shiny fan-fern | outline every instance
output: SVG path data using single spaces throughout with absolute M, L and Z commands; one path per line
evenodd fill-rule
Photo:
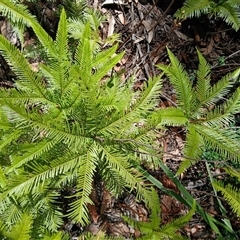
M 150 80 L 142 93 L 135 93 L 129 85 L 123 83 L 116 77 L 111 75 L 111 69 L 122 57 L 124 53 L 116 54 L 117 45 L 102 50 L 101 40 L 96 38 L 96 32 L 92 31 L 90 24 L 81 25 L 83 28 L 75 48 L 70 49 L 68 43 L 69 35 L 67 18 L 64 10 L 62 10 L 55 41 L 50 37 L 24 7 L 12 4 L 9 0 L 3 0 L 0 4 L 0 11 L 9 16 L 32 28 L 45 50 L 47 57 L 45 61 L 39 64 L 37 72 L 33 70 L 21 51 L 7 41 L 4 37 L 0 35 L 0 47 L 1 55 L 5 58 L 18 78 L 13 89 L 0 89 L 0 146 L 1 152 L 0 185 L 0 218 L 2 222 L 0 230 L 11 231 L 28 215 L 34 226 L 38 226 L 36 232 L 56 232 L 63 223 L 63 214 L 67 214 L 68 220 L 85 226 L 89 221 L 88 205 L 93 204 L 90 197 L 96 172 L 101 176 L 107 187 L 113 194 L 118 195 L 124 189 L 136 192 L 139 200 L 144 200 L 147 206 L 154 210 L 156 203 L 151 199 L 152 190 L 149 185 L 145 183 L 145 177 L 132 166 L 141 163 L 141 158 L 136 153 L 144 141 L 152 142 L 152 128 L 147 126 L 147 118 L 157 104 L 158 95 L 161 87 L 161 81 L 157 78 Z M 61 189 L 71 189 L 66 213 L 61 210 L 62 202 Z M 29 237 L 33 233 L 29 227 Z
M 178 10 L 175 14 L 175 16 L 179 19 L 183 19 L 187 18 L 198 17 L 203 14 L 208 14 L 210 18 L 211 17 L 213 16 L 222 18 L 227 24 L 231 25 L 234 30 L 238 31 L 240 27 L 240 0 L 202 0 L 198 1 L 194 0 L 186 0 L 184 3 L 183 7 Z
M 193 164 L 197 162 L 200 158 L 203 151 L 206 147 L 210 147 L 220 153 L 224 157 L 233 161 L 240 161 L 239 143 L 238 134 L 229 126 L 234 120 L 234 114 L 239 113 L 240 109 L 240 87 L 234 89 L 235 83 L 239 80 L 240 68 L 225 76 L 215 84 L 211 85 L 210 67 L 200 52 L 197 51 L 199 59 L 199 66 L 196 75 L 196 84 L 193 86 L 188 74 L 179 61 L 170 50 L 168 50 L 169 56 L 171 62 L 170 66 L 160 65 L 159 67 L 168 77 L 172 85 L 176 89 L 177 103 L 177 107 L 170 107 L 165 109 L 161 109 L 155 114 L 163 126 L 183 126 L 186 132 L 186 140 L 183 152 L 184 159 L 178 170 L 177 174 L 180 174 Z

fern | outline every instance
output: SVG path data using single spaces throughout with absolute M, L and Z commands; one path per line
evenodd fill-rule
M 21 218 L 21 219 L 18 224 L 14 225 L 11 229 L 11 231 L 6 231 L 4 232 L 4 236 L 8 238 L 7 239 L 19 240 L 26 239 L 26 240 L 31 239 L 30 234 L 32 226 L 32 217 L 28 214 L 23 214 Z M 4 223 L 0 223 L 0 225 L 4 226 Z
M 240 198 L 239 189 L 231 185 L 232 184 L 224 185 L 223 183 L 215 181 L 213 184 L 214 187 L 223 194 L 224 197 L 227 201 L 233 210 L 237 215 L 239 218 L 240 214 Z
M 26 213 L 31 213 L 32 226 L 42 226 L 38 232 L 48 239 L 48 235 L 59 239 L 61 234 L 53 235 L 63 224 L 63 213 L 60 207 L 61 191 L 64 187 L 73 186 L 74 192 L 70 197 L 67 215 L 69 221 L 80 224 L 84 226 L 89 223 L 88 204 L 92 204 L 90 197 L 93 182 L 96 172 L 106 181 L 106 185 L 111 192 L 117 196 L 124 190 L 136 191 L 138 200 L 143 200 L 150 209 L 156 208 L 151 198 L 152 190 L 143 174 L 134 169 L 135 165 L 141 164 L 141 159 L 137 153 L 141 147 L 141 142 L 146 141 L 153 144 L 155 138 L 148 120 L 158 103 L 159 92 L 161 88 L 161 81 L 158 77 L 150 79 L 143 92 L 133 92 L 131 84 L 122 84 L 118 78 L 114 76 L 108 77 L 109 72 L 122 57 L 124 53 L 116 54 L 117 45 L 106 47 L 100 40 L 94 29 L 89 23 L 83 24 L 74 49 L 69 49 L 69 23 L 64 9 L 62 10 L 55 40 L 52 39 L 22 5 L 15 5 L 8 1 L 1 1 L 0 9 L 3 13 L 27 26 L 32 27 L 47 57 L 39 66 L 39 70 L 35 73 L 31 68 L 23 53 L 13 46 L 4 38 L 0 35 L 0 51 L 18 77 L 13 89 L 1 89 L 0 106 L 1 125 L 0 129 L 1 139 L 0 145 L 2 153 L 6 153 L 7 162 L 2 164 L 0 174 L 1 183 L 0 187 L 0 215 L 3 220 L 8 222 L 8 226 L 12 229 L 17 226 Z M 35 236 L 34 231 L 29 235 Z
M 187 73 L 180 64 L 176 57 L 168 50 L 171 63 L 172 64 L 168 67 L 160 65 L 159 68 L 166 73 L 170 81 L 177 90 L 176 93 L 178 106 L 174 108 L 159 109 L 155 114 L 155 120 L 159 122 L 160 125 L 175 126 L 183 126 L 186 130 L 186 143 L 184 149 L 184 159 L 178 170 L 177 175 L 184 171 L 199 159 L 203 151 L 204 147 L 209 146 L 227 158 L 238 161 L 240 160 L 240 153 L 238 150 L 238 135 L 232 130 L 229 127 L 234 118 L 234 114 L 239 112 L 240 101 L 239 88 L 226 100 L 225 99 L 230 93 L 234 84 L 238 79 L 240 73 L 240 69 L 237 70 L 223 77 L 219 82 L 212 86 L 210 84 L 210 67 L 198 50 L 199 62 L 199 67 L 197 73 L 197 81 L 196 86 L 190 86 L 190 80 Z M 220 99 L 222 103 L 220 105 Z
M 178 19 L 190 18 L 194 17 L 198 17 L 203 14 L 207 14 L 222 18 L 225 22 L 233 27 L 236 31 L 239 29 L 240 25 L 240 14 L 239 10 L 240 2 L 239 0 L 223 0 L 218 1 L 214 0 L 204 0 L 196 2 L 195 0 L 186 0 L 184 3 L 183 7 L 176 12 L 175 15 Z
M 216 189 L 216 190 L 220 191 L 226 200 L 229 204 L 232 209 L 236 214 L 239 218 L 240 214 L 240 201 L 239 188 L 234 186 L 231 184 L 227 184 L 227 185 L 220 181 L 216 181 L 216 179 L 213 183 L 213 185 Z M 230 167 L 225 167 L 224 169 L 230 176 L 234 177 L 238 180 L 237 182 L 237 184 L 240 179 L 240 175 L 239 170 L 234 169 Z

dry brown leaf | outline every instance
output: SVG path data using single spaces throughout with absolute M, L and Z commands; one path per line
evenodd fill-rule
M 177 30 L 174 30 L 174 32 L 177 36 L 179 38 L 186 41 L 187 40 L 189 39 L 190 41 L 190 38 L 184 34 Z
M 214 41 L 212 37 L 210 40 L 210 42 L 207 46 L 202 52 L 203 55 L 207 55 L 212 52 L 214 44 Z
M 111 15 L 108 21 L 109 22 L 108 31 L 107 37 L 109 37 L 113 35 L 114 31 L 115 19 L 113 15 Z
M 165 187 L 174 191 L 178 193 L 179 191 L 175 184 L 174 183 L 168 176 L 164 174 L 161 179 L 162 180 L 160 180 L 164 187 Z
M 154 27 L 156 23 L 155 21 L 151 20 L 143 20 L 142 23 L 146 29 L 148 33 L 147 39 L 148 43 L 151 43 L 152 40 L 154 35 Z
M 126 21 L 125 16 L 122 11 L 119 11 L 115 10 L 115 11 L 118 15 L 118 17 L 121 23 L 124 25 L 126 24 Z
M 38 65 L 41 63 L 37 62 L 35 63 L 31 63 L 30 66 L 32 70 L 32 71 L 37 72 L 39 71 Z
M 4 21 L 3 22 L 0 30 L 2 35 L 5 37 L 14 45 L 17 43 L 17 35 L 14 31 L 12 27 L 10 22 L 6 20 Z

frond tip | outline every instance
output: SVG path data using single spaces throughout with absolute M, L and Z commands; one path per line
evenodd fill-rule
M 216 189 L 217 190 L 221 192 L 231 207 L 233 211 L 237 214 L 238 217 L 240 217 L 240 196 L 239 189 L 238 189 L 230 184 L 226 185 L 223 184 L 223 183 L 216 181 L 212 183 L 214 184 L 213 185 Z

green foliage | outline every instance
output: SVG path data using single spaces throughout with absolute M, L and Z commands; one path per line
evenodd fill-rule
M 177 173 L 180 174 L 198 160 L 202 154 L 204 149 L 211 148 L 225 158 L 239 161 L 240 158 L 238 136 L 235 131 L 229 127 L 234 120 L 234 114 L 239 113 L 240 101 L 240 89 L 239 87 L 231 94 L 234 85 L 238 79 L 240 72 L 240 68 L 225 76 L 215 84 L 211 86 L 210 79 L 210 67 L 198 50 L 199 66 L 196 75 L 196 85 L 192 84 L 187 73 L 183 68 L 180 63 L 170 50 L 168 50 L 169 56 L 171 62 L 170 66 L 162 65 L 158 67 L 168 76 L 171 83 L 176 90 L 177 102 L 177 107 L 161 109 L 155 113 L 156 117 L 163 125 L 172 126 L 183 126 L 186 130 L 186 141 L 184 149 L 184 159 Z
M 240 200 L 239 187 L 234 186 L 231 184 L 225 184 L 219 181 L 214 181 L 213 185 L 216 189 L 222 193 L 224 197 L 227 201 L 232 209 L 236 214 L 239 218 L 240 214 Z M 240 178 L 240 174 L 239 170 L 236 170 L 229 167 L 226 167 L 225 169 L 227 173 L 234 177 L 238 179 L 237 183 L 239 183 Z
M 69 238 L 58 231 L 63 224 L 63 216 L 67 217 L 69 221 L 83 226 L 89 223 L 88 204 L 93 204 L 90 196 L 96 171 L 110 192 L 117 196 L 124 190 L 136 192 L 139 201 L 143 200 L 152 213 L 148 223 L 133 223 L 144 233 L 153 237 L 181 237 L 175 232 L 190 219 L 195 209 L 193 198 L 184 192 L 185 199 L 176 194 L 174 196 L 193 208 L 187 215 L 159 228 L 160 222 L 159 209 L 156 194 L 152 189 L 145 172 L 139 169 L 142 161 L 153 162 L 158 167 L 164 168 L 158 157 L 158 150 L 153 149 L 156 136 L 153 129 L 166 126 L 183 126 L 186 131 L 186 142 L 184 150 L 185 159 L 179 169 L 178 175 L 197 160 L 206 146 L 217 151 L 224 157 L 239 160 L 238 144 L 235 133 L 228 128 L 240 106 L 240 88 L 231 94 L 232 89 L 240 73 L 240 69 L 224 77 L 217 84 L 210 86 L 210 66 L 198 51 L 199 67 L 196 73 L 197 83 L 193 86 L 187 73 L 173 54 L 168 50 L 171 63 L 170 67 L 158 66 L 166 73 L 177 92 L 178 108 L 157 109 L 161 84 L 160 77 L 149 79 L 142 92 L 134 92 L 131 83 L 122 83 L 119 78 L 110 72 L 122 57 L 124 53 L 116 53 L 118 46 L 113 44 L 117 37 L 102 43 L 97 30 L 102 19 L 98 14 L 89 11 L 87 17 L 68 20 L 64 8 L 61 13 L 56 38 L 52 39 L 23 5 L 1 0 L 0 11 L 9 18 L 23 26 L 31 27 L 35 33 L 45 57 L 36 71 L 32 69 L 24 54 L 0 35 L 0 51 L 18 78 L 12 89 L 0 89 L 0 148 L 1 152 L 0 183 L 0 232 L 11 239 L 12 234 L 20 235 L 24 234 L 25 239 L 65 239 Z M 197 209 L 211 225 L 216 232 L 215 220 L 205 213 L 197 204 Z M 65 189 L 71 189 L 72 194 L 63 200 L 61 193 Z M 66 214 L 61 207 L 64 202 L 68 202 Z M 178 182 L 179 189 L 186 191 Z
M 183 19 L 187 18 L 198 17 L 203 14 L 209 14 L 211 18 L 211 16 L 219 17 L 223 19 L 226 23 L 230 25 L 237 31 L 240 27 L 240 11 L 239 7 L 240 5 L 240 1 L 238 0 L 203 0 L 199 1 L 191 0 L 186 0 L 184 3 L 183 7 L 176 12 L 175 15 L 178 19 Z
M 177 233 L 177 231 L 186 225 L 190 220 L 196 209 L 196 205 L 195 201 L 193 204 L 193 208 L 189 211 L 187 215 L 181 217 L 165 225 L 160 227 L 161 223 L 160 213 L 160 209 L 158 196 L 156 192 L 153 192 L 152 196 L 152 200 L 154 201 L 156 205 L 155 209 L 152 209 L 152 211 L 148 222 L 141 222 L 125 217 L 124 218 L 128 223 L 138 229 L 139 229 L 143 236 L 138 239 L 149 239 L 186 239 Z
M 0 114 L 1 118 L 0 133 L 1 138 L 0 147 L 6 159 L 1 160 L 0 177 L 1 181 L 0 190 L 0 217 L 2 221 L 2 233 L 9 229 L 12 235 L 14 229 L 21 229 L 21 220 L 28 214 L 28 220 L 33 222 L 34 232 L 30 228 L 25 230 L 25 235 L 30 234 L 31 238 L 36 235 L 41 239 L 59 239 L 61 234 L 55 234 L 63 223 L 64 213 L 61 208 L 62 200 L 61 191 L 67 188 L 71 188 L 73 193 L 65 201 L 69 202 L 67 216 L 70 221 L 85 226 L 89 221 L 87 204 L 93 204 L 90 195 L 96 170 L 105 182 L 107 188 L 116 196 L 124 190 L 136 191 L 138 200 L 143 200 L 150 209 L 156 208 L 151 198 L 152 190 L 143 174 L 133 167 L 142 163 L 141 155 L 136 154 L 142 147 L 142 142 L 148 142 L 149 146 L 155 141 L 152 126 L 148 124 L 149 117 L 158 103 L 158 97 L 161 86 L 161 80 L 157 78 L 150 79 L 143 92 L 134 92 L 130 83 L 125 85 L 116 77 L 110 74 L 113 67 L 122 58 L 123 53 L 116 54 L 117 45 L 106 48 L 97 37 L 96 32 L 89 24 L 82 24 L 81 33 L 74 49 L 69 49 L 69 27 L 65 11 L 62 10 L 55 41 L 52 39 L 22 5 L 15 5 L 5 0 L 0 2 L 0 10 L 8 16 L 32 28 L 44 50 L 47 57 L 39 66 L 37 71 L 33 71 L 23 53 L 0 35 L 0 51 L 18 78 L 13 89 L 0 89 Z M 150 162 L 155 158 L 145 155 Z

